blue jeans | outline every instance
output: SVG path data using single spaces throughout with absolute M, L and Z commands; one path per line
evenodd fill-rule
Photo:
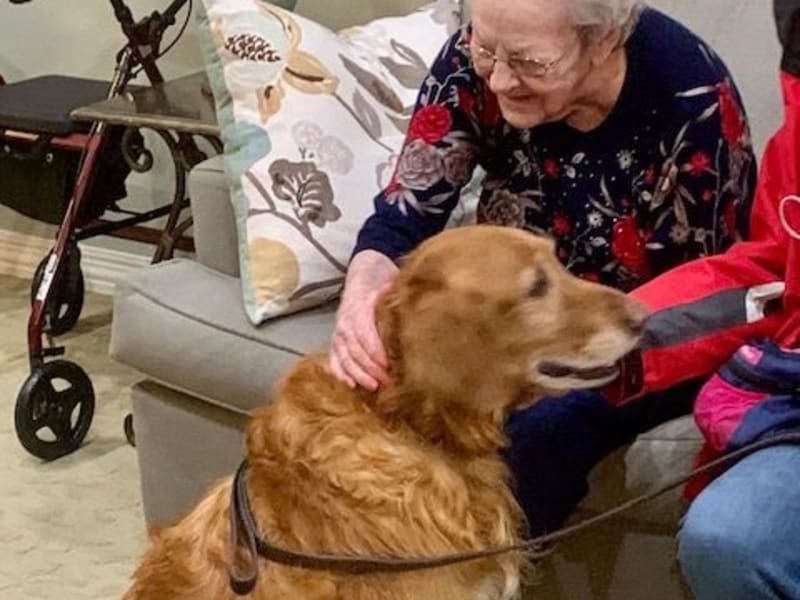
M 692 504 L 684 520 L 679 536 L 679 559 L 689 585 L 698 600 L 800 600 L 800 446 L 781 446 L 763 450 L 739 462 L 706 488 Z
M 723 600 L 800 599 L 800 446 L 765 450 L 739 463 L 708 487 L 691 506 L 681 530 L 679 559 L 697 600 Z M 619 408 L 610 407 L 601 396 L 592 392 L 574 392 L 562 398 L 546 399 L 512 416 L 507 428 L 511 443 L 507 453 L 507 459 L 516 477 L 516 495 L 528 518 L 531 536 L 558 529 L 588 490 L 587 475 L 604 456 L 655 425 L 689 412 L 700 382 L 689 382 L 667 392 L 646 397 Z

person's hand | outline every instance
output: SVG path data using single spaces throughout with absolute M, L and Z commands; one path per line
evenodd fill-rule
M 396 276 L 397 268 L 391 260 L 378 252 L 367 250 L 357 254 L 351 262 L 336 319 L 329 356 L 329 365 L 333 375 L 354 389 L 358 385 L 373 392 L 389 381 L 387 356 L 377 329 L 375 312 L 378 300 Z

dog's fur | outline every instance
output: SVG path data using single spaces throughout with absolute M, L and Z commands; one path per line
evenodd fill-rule
M 508 470 L 498 454 L 506 441 L 502 428 L 506 413 L 546 393 L 606 383 L 562 374 L 546 376 L 539 369 L 545 360 L 582 369 L 611 363 L 632 348 L 643 318 L 642 310 L 619 292 L 572 277 L 556 261 L 551 243 L 521 231 L 487 225 L 445 232 L 429 240 L 410 256 L 377 309 L 378 326 L 388 353 L 392 383 L 376 393 L 350 389 L 330 374 L 324 354 L 302 359 L 276 388 L 272 403 L 254 412 L 246 433 L 246 453 L 249 461 L 248 490 L 259 528 L 266 539 L 289 548 L 318 553 L 418 557 L 517 543 L 524 528 L 523 516 L 510 491 Z M 423 572 L 387 575 L 351 576 L 290 568 L 260 560 L 258 585 L 250 597 L 262 600 L 369 600 L 444 599 L 495 600 L 515 597 L 525 557 L 514 554 Z M 233 600 L 226 571 L 228 560 L 230 479 L 218 484 L 182 522 L 155 535 L 124 600 Z

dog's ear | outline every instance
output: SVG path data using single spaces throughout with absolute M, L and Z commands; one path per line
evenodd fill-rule
M 399 336 L 400 323 L 410 311 L 418 310 L 418 301 L 427 294 L 444 288 L 446 284 L 441 272 L 430 262 L 422 263 L 412 255 L 401 258 L 398 263 L 401 267 L 400 273 L 393 283 L 385 293 L 378 306 L 377 317 L 378 328 L 392 367 L 399 368 L 401 362 L 400 358 L 402 351 Z
M 376 310 L 376 322 L 378 331 L 384 347 L 389 364 L 394 376 L 398 374 L 397 370 L 401 368 L 402 363 L 399 333 L 401 304 L 402 304 L 401 295 L 398 290 L 397 281 L 387 290 L 380 300 Z
M 248 457 L 262 456 L 265 453 L 269 435 L 266 424 L 267 422 L 261 413 L 266 409 L 262 407 L 254 411 L 249 419 L 245 429 L 245 452 Z
M 407 273 L 401 286 L 396 286 L 406 295 L 403 299 L 409 306 L 412 305 L 424 294 L 441 290 L 446 286 L 446 282 L 445 275 L 442 270 L 438 257 L 427 257 L 422 260 L 418 258 L 412 262 L 410 260 L 405 272 Z

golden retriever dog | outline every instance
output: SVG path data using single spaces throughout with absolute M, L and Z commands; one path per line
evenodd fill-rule
M 377 326 L 388 353 L 392 382 L 375 393 L 350 388 L 330 375 L 325 354 L 305 357 L 277 384 L 271 403 L 255 411 L 246 430 L 247 487 L 253 514 L 264 539 L 289 549 L 314 553 L 384 557 L 428 557 L 519 543 L 525 529 L 523 515 L 512 494 L 510 474 L 499 452 L 505 446 L 504 421 L 508 413 L 544 395 L 606 384 L 616 376 L 613 363 L 634 347 L 644 321 L 644 309 L 618 291 L 573 277 L 555 259 L 552 243 L 519 230 L 490 226 L 475 226 L 446 231 L 428 240 L 409 256 L 377 308 Z M 290 567 L 259 559 L 257 585 L 248 597 L 260 600 L 497 600 L 517 597 L 526 557 L 513 553 L 435 569 L 406 573 L 356 575 Z M 231 479 L 218 483 L 182 521 L 156 534 L 135 575 L 124 600 L 233 600 L 228 577 Z

